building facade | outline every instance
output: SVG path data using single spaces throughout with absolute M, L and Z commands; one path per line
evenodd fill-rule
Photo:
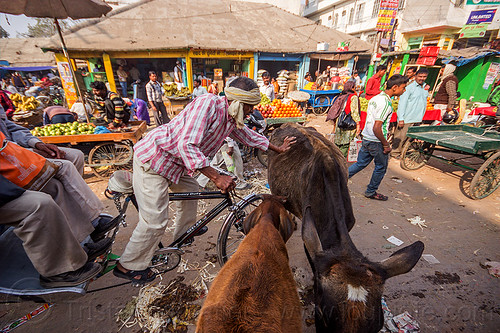
M 417 49 L 426 46 L 438 46 L 443 49 L 462 48 L 473 46 L 482 46 L 497 38 L 500 22 L 500 10 L 498 10 L 485 35 L 480 38 L 459 38 L 460 31 L 467 21 L 471 12 L 476 10 L 499 9 L 499 6 L 467 5 L 465 0 L 400 0 L 397 15 L 398 24 L 395 30 L 393 41 L 394 49 L 399 50 Z M 307 0 L 302 15 L 318 23 L 352 35 L 368 42 L 374 42 L 377 36 L 376 25 L 381 0 Z M 381 39 L 381 46 L 387 48 L 389 41 L 387 32 Z

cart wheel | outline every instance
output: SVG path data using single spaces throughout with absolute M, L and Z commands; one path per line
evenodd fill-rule
M 90 165 L 103 164 L 100 166 L 91 166 L 92 170 L 95 175 L 100 178 L 106 180 L 117 170 L 132 170 L 133 149 L 132 149 L 131 145 L 124 143 L 103 143 L 96 146 L 90 151 L 88 160 Z
M 404 144 L 401 155 L 400 165 L 402 169 L 407 170 L 416 170 L 420 168 L 425 165 L 430 158 L 434 150 L 435 145 L 430 143 L 425 142 L 420 140 L 410 139 Z
M 312 110 L 315 115 L 321 115 L 325 114 L 328 110 L 328 107 L 314 107 Z
M 488 196 L 496 190 L 500 185 L 500 151 L 498 151 L 485 161 L 482 165 L 477 171 L 471 182 L 470 186 L 469 191 L 470 196 L 474 199 L 480 199 L 484 198 Z

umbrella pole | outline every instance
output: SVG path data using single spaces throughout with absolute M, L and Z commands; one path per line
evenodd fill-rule
M 53 19 L 56 26 L 57 30 L 62 46 L 64 55 L 68 61 L 71 74 L 76 88 L 77 94 L 80 98 L 81 97 L 84 109 L 85 116 L 88 124 L 90 120 L 87 112 L 85 99 L 81 92 L 73 67 L 71 60 L 67 51 L 66 45 L 63 37 L 59 23 L 57 19 Z

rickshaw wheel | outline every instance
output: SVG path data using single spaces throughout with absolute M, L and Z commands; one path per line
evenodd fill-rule
M 435 145 L 433 144 L 422 141 L 421 140 L 409 139 L 404 145 L 402 150 L 400 164 L 401 168 L 408 171 L 416 170 L 422 167 L 427 163 L 431 156 L 434 150 Z
M 312 110 L 315 115 L 321 115 L 325 114 L 328 110 L 329 107 L 313 107 Z
M 90 151 L 88 159 L 90 164 L 106 164 L 102 166 L 91 167 L 92 171 L 98 178 L 106 180 L 117 170 L 132 170 L 133 151 L 132 146 L 126 143 L 121 143 L 110 142 L 98 144 Z
M 480 199 L 484 198 L 488 196 L 496 190 L 500 185 L 500 150 L 486 160 L 482 165 L 477 171 L 472 180 L 470 185 L 469 192 L 470 196 L 474 199 Z

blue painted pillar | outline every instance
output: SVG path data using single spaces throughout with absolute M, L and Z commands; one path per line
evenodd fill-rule
M 309 71 L 310 63 L 310 59 L 309 55 L 305 54 L 301 63 L 300 64 L 298 76 L 298 85 L 297 83 L 298 89 L 302 89 L 304 85 L 304 80 L 305 74 Z
M 256 51 L 254 54 L 254 80 L 257 81 L 259 66 L 258 62 L 259 58 L 258 54 Z

